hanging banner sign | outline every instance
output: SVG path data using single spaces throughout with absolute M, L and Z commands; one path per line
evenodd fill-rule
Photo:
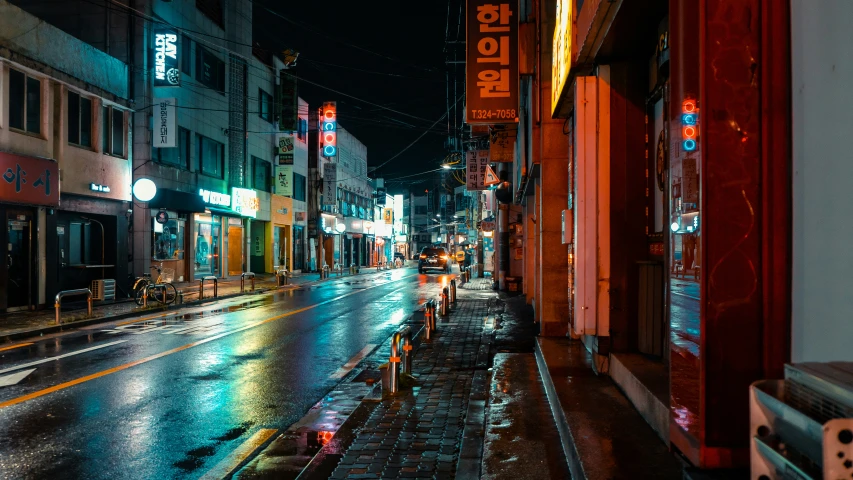
M 336 164 L 329 162 L 324 164 L 323 175 L 324 179 L 323 184 L 323 198 L 322 205 L 337 205 L 337 185 Z
M 518 122 L 519 97 L 518 42 L 518 0 L 467 0 L 466 71 L 466 102 L 465 121 L 469 124 L 510 124 Z
M 491 136 L 489 150 L 489 161 L 499 163 L 508 163 L 514 161 L 515 146 L 517 130 L 513 129 L 506 131 L 501 131 L 496 133 Z
M 155 120 L 156 124 L 154 140 L 153 144 L 154 148 L 177 148 L 177 121 L 176 98 L 154 98 L 155 110 Z
M 277 101 L 278 113 L 278 122 L 280 131 L 288 131 L 292 132 L 297 130 L 298 120 L 298 106 L 297 83 L 297 77 L 289 71 L 281 70 L 280 74 L 278 102 Z
M 275 167 L 275 174 L 274 193 L 278 195 L 289 197 L 293 196 L 293 165 L 284 165 Z
M 292 134 L 280 134 L 276 136 L 276 144 L 277 142 L 276 153 L 278 156 L 278 165 L 293 165 L 294 159 L 294 143 Z
M 394 216 L 393 213 L 393 208 L 384 208 L 383 211 L 383 215 L 384 223 L 388 225 L 392 225 Z
M 478 173 L 479 171 L 476 151 L 470 151 L 466 153 L 466 187 L 468 191 L 481 190 Z
M 181 86 L 180 77 L 178 51 L 178 38 L 176 30 L 169 28 L 153 28 L 153 43 L 152 47 L 153 57 L 152 63 L 154 67 L 153 76 L 153 83 L 154 87 L 166 87 Z

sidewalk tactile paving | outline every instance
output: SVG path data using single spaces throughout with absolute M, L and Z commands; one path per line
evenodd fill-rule
M 452 310 L 451 319 L 456 325 L 442 327 L 439 322 L 439 333 L 431 343 L 422 343 L 416 352 L 413 364 L 413 372 L 418 378 L 418 387 L 401 396 L 381 401 L 367 419 L 335 470 L 331 478 L 368 478 L 354 472 L 350 458 L 367 464 L 367 472 L 386 478 L 454 478 L 459 457 L 469 398 L 486 318 L 489 314 L 490 296 L 472 292 L 458 297 L 456 308 Z M 376 455 L 370 446 L 378 442 L 389 449 L 387 455 Z M 487 286 L 476 290 L 491 290 L 491 282 L 475 280 L 469 283 Z

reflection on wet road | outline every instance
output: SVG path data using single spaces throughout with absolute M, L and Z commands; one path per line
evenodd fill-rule
M 0 477 L 57 478 L 196 478 L 225 458 L 242 443 L 265 429 L 283 429 L 297 420 L 347 373 L 340 370 L 371 345 L 381 344 L 400 323 L 407 319 L 423 299 L 436 294 L 441 276 L 415 275 L 411 268 L 376 275 L 335 280 L 313 287 L 251 297 L 118 323 L 95 325 L 53 338 L 30 340 L 0 353 Z M 33 369 L 14 384 L 4 386 L 1 379 Z

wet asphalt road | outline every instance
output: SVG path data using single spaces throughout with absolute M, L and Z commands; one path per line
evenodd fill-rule
M 0 478 L 199 478 L 260 428 L 284 429 L 296 421 L 340 381 L 340 368 L 368 346 L 381 344 L 425 299 L 437 295 L 441 275 L 418 275 L 414 269 L 400 269 L 376 275 L 337 279 L 316 286 L 272 294 L 262 294 L 168 314 L 88 327 L 54 338 L 28 340 L 33 344 L 0 352 L 0 377 L 35 368 L 17 385 L 0 387 Z

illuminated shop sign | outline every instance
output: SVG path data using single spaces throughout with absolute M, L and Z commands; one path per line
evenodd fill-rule
M 161 87 L 180 86 L 180 75 L 178 59 L 178 40 L 177 33 L 174 29 L 164 28 L 157 28 L 153 30 L 153 43 L 154 87 Z
M 557 23 L 554 31 L 553 44 L 552 79 L 552 117 L 558 109 L 559 101 L 567 80 L 571 65 L 572 5 L 575 0 L 557 0 Z
M 698 120 L 698 108 L 694 99 L 687 99 L 683 102 L 682 115 L 682 135 L 683 139 L 682 146 L 683 150 L 688 152 L 695 151 L 698 146 L 698 133 L 699 129 Z
M 231 196 L 226 194 L 216 192 L 212 192 L 204 189 L 200 189 L 199 194 L 202 198 L 205 203 L 214 206 L 218 206 L 231 207 Z
M 336 114 L 336 102 L 325 102 L 322 107 L 321 112 L 322 151 L 322 156 L 329 158 L 335 157 L 337 153 Z
M 512 124 L 518 122 L 519 95 L 518 36 L 519 0 L 467 0 L 466 59 L 466 104 L 465 121 L 469 124 Z
M 232 204 L 232 210 L 240 215 L 255 218 L 260 207 L 259 200 L 255 190 L 233 187 L 232 190 L 233 203 Z

